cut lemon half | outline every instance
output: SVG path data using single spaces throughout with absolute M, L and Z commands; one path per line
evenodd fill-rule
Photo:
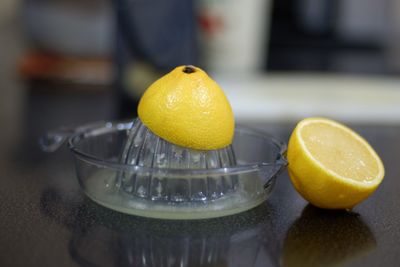
M 190 66 L 179 66 L 152 84 L 144 93 L 139 103 L 138 110 L 138 115 L 142 122 L 154 133 L 160 137 L 174 144 L 184 147 L 201 150 L 214 150 L 223 148 L 231 144 L 234 136 L 234 116 L 229 102 L 220 86 L 200 68 L 189 65 Z
M 365 199 L 376 190 L 384 176 L 384 167 L 380 158 L 366 140 L 349 128 L 335 121 L 323 118 L 308 118 L 299 122 L 290 137 L 287 154 L 289 164 L 288 169 L 290 178 L 296 190 L 310 203 L 320 208 L 337 209 L 350 209 Z

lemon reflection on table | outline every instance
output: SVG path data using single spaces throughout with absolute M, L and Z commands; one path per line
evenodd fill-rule
M 352 212 L 336 210 L 325 210 L 317 208 L 309 204 L 304 209 L 301 215 L 291 226 L 287 232 L 283 245 L 283 251 L 281 257 L 281 262 L 283 267 L 320 266 L 334 266 L 353 259 L 369 252 L 377 246 L 377 242 L 372 232 L 359 214 Z

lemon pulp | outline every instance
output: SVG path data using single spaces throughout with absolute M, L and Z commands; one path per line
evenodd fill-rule
M 307 149 L 312 156 L 325 167 L 340 176 L 358 181 L 372 181 L 378 174 L 378 164 L 375 158 L 370 156 L 370 151 L 365 145 L 352 135 L 350 133 L 331 125 L 323 123 L 305 125 L 301 132 L 301 136 Z

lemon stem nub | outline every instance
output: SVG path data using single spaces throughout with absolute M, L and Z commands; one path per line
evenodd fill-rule
M 187 65 L 187 67 L 186 65 L 182 71 L 185 73 L 190 74 L 196 72 L 196 71 L 195 67 L 191 65 Z

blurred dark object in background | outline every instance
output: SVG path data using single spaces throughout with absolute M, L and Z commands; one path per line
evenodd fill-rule
M 274 2 L 269 49 L 269 60 L 266 69 L 274 71 L 320 71 L 366 73 L 378 73 L 376 74 L 398 72 L 400 69 L 395 69 L 392 63 L 393 59 L 390 53 L 394 33 L 399 31 L 395 19 L 399 11 L 399 4 L 391 0 L 350 0 L 346 1 L 318 0 L 280 0 Z
M 155 80 L 176 66 L 188 64 L 197 64 L 197 55 L 195 9 L 193 0 L 133 0 L 114 0 L 117 19 L 117 33 L 115 50 L 116 78 L 116 87 L 119 104 L 118 117 L 123 118 L 131 118 L 136 116 L 136 106 L 143 91 Z

